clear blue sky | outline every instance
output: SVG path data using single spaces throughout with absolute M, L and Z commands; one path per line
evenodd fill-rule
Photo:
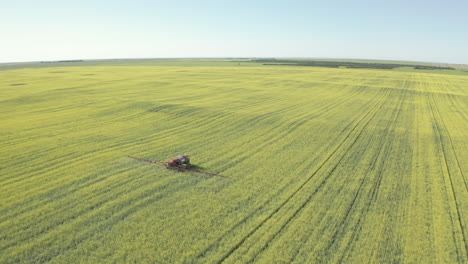
M 390 1 L 372 0 L 334 0 L 306 1 L 242 0 L 224 1 L 198 0 L 194 1 L 174 0 L 158 1 L 130 0 L 83 0 L 79 1 L 55 0 L 0 0 L 0 62 L 77 59 L 166 57 L 305 57 L 382 59 L 458 63 L 468 64 L 468 0 L 394 0 Z

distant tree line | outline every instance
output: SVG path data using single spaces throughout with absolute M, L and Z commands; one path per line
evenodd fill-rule
M 297 60 L 279 59 L 281 60 L 273 59 L 257 59 L 251 61 L 257 63 L 261 63 L 264 65 L 276 65 L 299 66 L 306 66 L 323 67 L 336 68 L 340 67 L 353 68 L 360 68 L 383 69 L 392 69 L 402 67 L 413 67 L 414 69 L 433 70 L 455 70 L 454 68 L 450 67 L 433 66 L 425 65 L 394 64 L 390 63 L 377 63 L 355 62 L 326 61 L 306 60 Z

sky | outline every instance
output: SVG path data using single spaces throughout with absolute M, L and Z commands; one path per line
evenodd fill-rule
M 390 1 L 372 0 L 290 0 L 286 1 L 264 0 L 198 0 L 194 1 L 180 0 L 110 0 L 82 0 L 78 1 L 56 0 L 0 0 L 0 62 L 9 62 L 86 59 L 138 58 L 231 57 L 273 57 L 342 58 L 398 60 L 468 64 L 468 0 L 394 0 Z

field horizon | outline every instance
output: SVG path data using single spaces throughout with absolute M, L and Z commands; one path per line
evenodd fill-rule
M 214 60 L 147 61 L 52 63 L 0 66 L 0 173 L 0 263 L 380 263 L 468 263 L 468 134 L 468 72 L 462 69 L 361 69 L 271 65 L 235 60 Z M 178 172 L 125 157 L 130 156 L 163 162 L 183 153 L 189 154 L 197 168 L 231 177 L 227 179 L 188 172 Z
M 250 62 L 255 63 L 255 60 L 272 59 L 282 60 L 315 61 L 343 62 L 360 63 L 398 64 L 403 66 L 408 64 L 425 66 L 446 67 L 451 67 L 460 70 L 464 73 L 468 71 L 468 64 L 445 63 L 437 62 L 412 61 L 394 60 L 366 59 L 315 58 L 301 57 L 235 57 L 201 58 L 182 57 L 178 58 L 121 58 L 99 59 L 79 59 L 57 60 L 32 61 L 14 62 L 0 62 L 0 70 L 6 70 L 30 68 L 57 67 L 66 67 L 71 66 L 75 67 L 84 66 L 113 66 L 117 65 L 132 66 L 171 66 L 175 65 L 182 66 L 205 66 L 209 65 L 216 66 L 227 66 L 225 65 L 235 66 L 236 62 Z M 234 62 L 230 64 L 223 64 L 223 62 Z M 202 62 L 201 64 L 193 63 L 195 62 Z M 261 66 L 261 63 L 256 64 Z

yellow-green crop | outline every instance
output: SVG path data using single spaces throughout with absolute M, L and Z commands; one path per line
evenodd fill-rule
M 99 66 L 25 69 L 0 71 L 0 263 L 355 263 L 468 263 L 468 76 L 375 70 L 335 69 L 282 66 L 234 66 Z M 163 162 L 183 153 L 191 154 L 192 163 L 207 171 L 232 177 L 228 179 L 177 171 L 123 157 L 129 155 Z

